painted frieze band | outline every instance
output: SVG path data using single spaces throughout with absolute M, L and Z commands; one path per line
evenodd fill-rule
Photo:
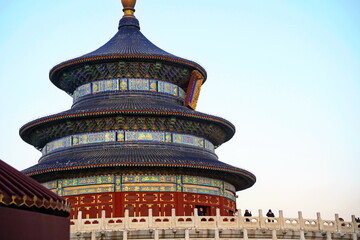
M 215 187 L 211 187 L 195 185 L 189 185 L 187 184 L 183 186 L 184 192 L 198 193 L 203 194 L 217 195 L 218 197 L 220 194 L 220 189 Z
M 121 130 L 116 131 L 107 131 L 90 133 L 78 134 L 65 137 L 52 141 L 46 144 L 42 150 L 43 155 L 44 155 L 55 150 L 63 149 L 69 147 L 80 145 L 95 143 L 114 142 L 146 141 L 175 143 L 187 145 L 204 148 L 209 151 L 214 152 L 214 145 L 207 139 L 187 134 L 183 134 L 161 131 L 143 131 Z
M 236 197 L 235 197 L 234 193 L 233 193 L 229 191 L 225 190 L 223 194 L 224 197 L 231 199 L 235 201 Z
M 58 180 L 50 182 L 43 183 L 44 186 L 61 196 L 65 196 L 95 193 L 118 192 L 135 192 L 139 191 L 144 192 L 148 191 L 155 192 L 179 192 L 205 194 L 219 196 L 223 196 L 232 200 L 235 200 L 235 192 L 229 191 L 228 188 L 235 189 L 234 186 L 226 182 L 220 180 L 202 177 L 188 176 L 160 175 L 110 175 L 106 176 L 99 176 Z
M 149 192 L 147 191 L 156 192 L 175 192 L 176 190 L 176 186 L 175 184 L 167 183 L 156 183 L 158 184 L 153 183 L 149 184 L 150 183 L 142 183 L 138 184 L 124 184 L 123 188 L 122 186 L 123 192 L 130 192 L 134 191 Z
M 232 185 L 226 182 L 224 182 L 224 189 L 225 189 L 231 192 L 235 193 L 236 191 L 235 187 Z
M 108 91 L 146 91 L 163 93 L 172 95 L 178 97 L 184 101 L 186 94 L 184 90 L 176 85 L 168 82 L 153 79 L 139 78 L 119 78 L 115 79 L 109 79 L 96 81 L 79 86 L 73 93 L 73 101 L 76 102 L 80 97 L 91 94 L 95 94 Z

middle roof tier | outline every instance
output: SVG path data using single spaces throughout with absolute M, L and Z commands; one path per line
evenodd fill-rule
M 167 131 L 188 134 L 205 138 L 207 139 L 216 147 L 229 140 L 235 134 L 235 126 L 228 121 L 222 118 L 198 112 L 183 106 L 178 98 L 169 94 L 139 91 L 117 92 L 110 91 L 91 95 L 84 96 L 75 103 L 71 109 L 60 113 L 37 119 L 23 126 L 20 130 L 20 134 L 23 140 L 31 144 L 40 150 L 49 142 L 59 138 L 75 134 L 114 130 L 140 130 Z

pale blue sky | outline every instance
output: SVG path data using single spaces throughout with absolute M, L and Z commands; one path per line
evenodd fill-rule
M 173 54 L 196 61 L 208 71 L 208 79 L 202 89 L 197 110 L 223 117 L 231 121 L 238 128 L 234 138 L 216 150 L 220 160 L 253 172 L 257 177 L 257 183 L 250 189 L 238 193 L 238 208 L 252 210 L 273 208 L 274 212 L 282 208 L 286 216 L 296 216 L 298 210 L 302 210 L 306 218 L 316 218 L 316 212 L 321 212 L 324 218 L 332 219 L 336 212 L 349 221 L 351 213 L 360 216 L 360 12 L 360 1 L 320 1 L 251 1 L 231 0 L 227 1 L 203 0 L 138 0 L 135 14 L 140 21 L 142 32 L 156 45 Z M 0 0 L 0 79 L 1 87 L 0 158 L 20 170 L 35 164 L 41 155 L 37 150 L 20 139 L 17 131 L 26 122 L 70 108 L 72 99 L 53 85 L 48 78 L 48 72 L 55 64 L 91 51 L 101 46 L 115 34 L 119 20 L 122 15 L 120 1 L 79 0 L 47 1 L 14 1 Z

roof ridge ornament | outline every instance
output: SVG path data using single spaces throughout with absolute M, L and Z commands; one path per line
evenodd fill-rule
M 123 7 L 124 16 L 122 17 L 135 17 L 134 15 L 135 9 L 134 9 L 136 2 L 136 0 L 121 0 Z

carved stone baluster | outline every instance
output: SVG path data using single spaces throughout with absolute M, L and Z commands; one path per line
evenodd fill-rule
M 300 240 L 306 240 L 305 237 L 305 235 L 304 230 L 300 230 Z
M 331 232 L 327 232 L 326 235 L 327 236 L 326 240 L 332 240 L 331 236 Z
M 195 229 L 198 229 L 199 227 L 199 222 L 200 220 L 198 214 L 198 209 L 196 208 L 194 208 L 194 217 Z
M 243 238 L 244 240 L 248 240 L 248 233 L 246 228 L 244 228 L 243 231 L 243 236 L 244 234 Z
M 358 240 L 356 230 L 357 232 L 358 227 L 358 223 L 356 222 L 355 215 L 351 215 L 352 221 L 353 230 L 352 237 L 353 239 L 351 240 Z
M 171 223 L 170 221 L 171 226 L 170 227 L 172 228 L 176 228 L 177 224 L 176 226 L 176 209 L 174 208 L 172 209 L 171 210 Z
M 239 229 L 243 229 L 244 227 L 244 218 L 242 214 L 242 212 L 239 208 L 238 213 L 237 219 L 238 223 L 238 227 Z
M 323 230 L 323 222 L 321 218 L 321 216 L 319 212 L 317 212 L 317 219 L 318 229 L 321 233 Z
M 129 214 L 129 210 L 127 209 L 125 209 L 124 220 L 124 227 L 126 230 L 129 229 L 129 220 L 130 222 Z
M 218 229 L 222 226 L 222 222 L 220 222 L 220 209 L 218 208 L 216 208 L 216 228 Z
M 300 211 L 298 211 L 298 217 L 300 228 L 300 230 L 304 230 L 305 229 L 305 225 L 304 220 L 302 214 L 302 212 Z
M 352 229 L 354 233 L 356 233 L 357 227 L 357 223 L 355 217 L 355 215 L 351 215 L 352 225 Z
M 148 211 L 148 227 L 150 230 L 153 226 L 153 213 L 151 208 L 149 208 Z
M 335 228 L 336 226 L 336 231 L 339 232 L 341 231 L 341 226 L 339 225 L 341 225 L 339 217 L 339 214 L 335 214 L 335 221 L 336 225 Z
M 157 229 L 155 229 L 154 236 L 154 240 L 159 240 L 159 230 Z
M 260 209 L 258 210 L 259 214 L 259 219 L 258 217 L 259 221 L 259 225 L 260 229 L 264 229 L 265 228 L 265 224 L 264 219 L 262 214 L 262 210 Z
M 282 210 L 279 210 L 279 218 L 280 230 L 283 231 L 284 231 L 285 219 L 284 221 L 283 212 Z
M 272 231 L 272 240 L 277 240 L 276 230 L 274 228 Z
M 105 230 L 106 228 L 106 214 L 105 210 L 102 210 L 101 213 L 100 228 L 101 230 Z
M 77 225 L 77 231 L 79 232 L 83 230 L 83 226 L 82 215 L 82 211 L 80 211 L 78 212 Z
M 91 240 L 96 240 L 96 233 L 97 232 L 93 231 L 91 233 Z
M 190 236 L 189 232 L 189 229 L 185 229 L 185 240 L 189 240 L 190 239 L 189 234 Z

